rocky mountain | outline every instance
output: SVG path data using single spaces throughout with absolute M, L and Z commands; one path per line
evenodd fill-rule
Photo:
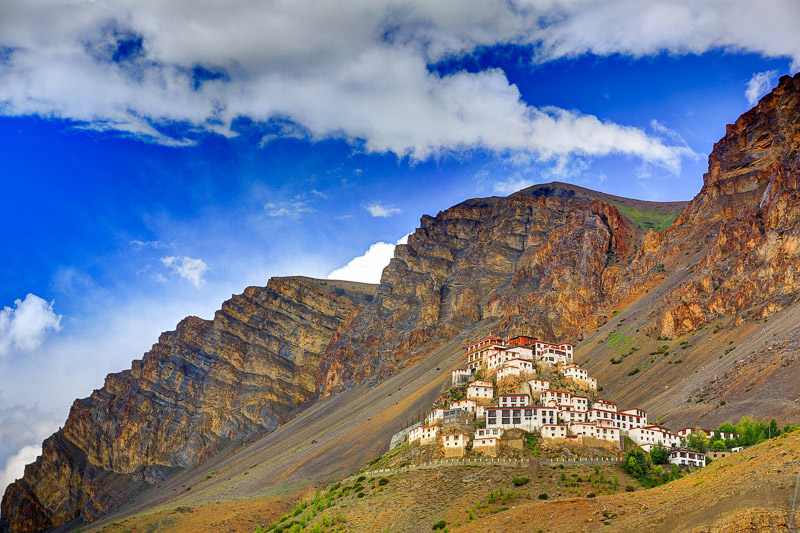
M 2 505 L 3 527 L 16 531 L 33 531 L 55 526 L 79 517 L 91 522 L 146 486 L 162 481 L 172 468 L 194 465 L 215 454 L 226 442 L 275 429 L 292 411 L 313 397 L 320 359 L 335 332 L 364 304 L 371 301 L 374 285 L 295 278 L 273 278 L 266 287 L 251 287 L 224 303 L 211 321 L 189 316 L 180 323 L 175 331 L 164 333 L 142 360 L 134 361 L 130 370 L 108 376 L 104 386 L 88 398 L 75 401 L 64 427 L 44 442 L 42 456 L 26 468 L 25 477 L 7 488 Z
M 800 217 L 800 120 L 800 77 L 783 76 L 777 87 L 754 107 L 726 128 L 726 136 L 714 145 L 702 189 L 672 226 L 663 232 L 648 234 L 639 257 L 642 262 L 664 261 L 688 251 L 705 251 L 703 258 L 692 266 L 692 275 L 666 297 L 659 328 L 662 336 L 671 337 L 694 330 L 715 318 L 744 312 L 765 318 L 798 300 L 800 258 L 798 221 Z
M 506 197 L 472 199 L 421 220 L 420 226 L 396 252 L 377 287 L 300 278 L 273 278 L 266 288 L 253 288 L 225 303 L 211 322 L 191 317 L 161 339 L 131 370 L 109 376 L 104 387 L 85 400 L 76 401 L 65 427 L 45 442 L 43 455 L 6 491 L 2 504 L 3 528 L 28 532 L 79 519 L 90 521 L 180 470 L 212 459 L 227 442 L 271 431 L 296 415 L 298 407 L 334 401 L 331 412 L 349 413 L 347 392 L 362 384 L 386 383 L 391 376 L 410 375 L 394 393 L 398 405 L 395 417 L 408 417 L 413 407 L 400 402 L 432 383 L 408 372 L 428 364 L 441 347 L 451 359 L 467 334 L 532 335 L 555 341 L 579 341 L 575 358 L 595 375 L 614 399 L 643 407 L 663 421 L 685 424 L 765 412 L 800 417 L 795 361 L 786 354 L 796 341 L 799 253 L 800 76 L 781 78 L 778 86 L 732 125 L 713 149 L 701 192 L 690 202 L 652 203 L 613 196 L 562 183 L 538 185 Z M 295 451 L 285 462 L 313 477 L 320 451 Z M 373 446 L 353 437 L 348 442 L 347 461 L 360 460 Z M 345 436 L 329 436 L 331 450 L 343 450 Z M 359 431 L 375 430 L 377 422 L 369 417 Z M 776 347 L 763 345 L 767 334 Z M 379 430 L 389 431 L 387 419 Z
M 493 322 L 498 335 L 531 334 L 551 339 L 576 339 L 605 319 L 613 302 L 637 297 L 658 277 L 657 264 L 652 262 L 632 277 L 620 265 L 640 247 L 644 234 L 636 221 L 622 215 L 617 206 L 626 208 L 640 220 L 646 220 L 650 213 L 678 212 L 685 203 L 662 204 L 624 199 L 565 184 L 555 183 L 523 190 L 509 197 L 468 200 L 433 217 L 425 215 L 406 245 L 399 245 L 383 276 L 374 301 L 362 311 L 332 345 L 324 360 L 320 377 L 320 393 L 324 395 L 346 388 L 370 376 L 383 377 L 423 358 L 429 350 L 479 322 Z

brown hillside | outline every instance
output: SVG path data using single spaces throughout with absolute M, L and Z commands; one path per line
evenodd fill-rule
M 591 531 L 611 526 L 610 530 L 623 532 L 646 531 L 695 531 L 699 532 L 790 531 L 800 517 L 800 509 L 795 509 L 793 520 L 790 524 L 800 451 L 800 431 L 747 449 L 741 453 L 716 461 L 708 467 L 674 482 L 649 490 L 549 503 L 524 504 L 466 526 L 463 531 L 518 531 L 522 528 L 554 532 Z M 617 518 L 605 518 L 603 512 L 616 514 Z

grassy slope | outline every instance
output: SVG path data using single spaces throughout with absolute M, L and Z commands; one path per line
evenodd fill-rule
M 615 465 L 565 467 L 540 465 L 529 468 L 483 467 L 449 467 L 389 475 L 382 485 L 378 476 L 349 480 L 319 494 L 320 509 L 312 511 L 313 506 L 300 510 L 297 519 L 304 521 L 309 529 L 327 519 L 335 519 L 335 526 L 321 530 L 330 531 L 340 527 L 346 531 L 424 531 L 443 519 L 452 530 L 477 531 L 591 531 L 609 526 L 615 531 L 725 531 L 785 529 L 788 524 L 800 456 L 800 431 L 795 431 L 718 461 L 681 479 L 654 489 L 628 492 L 627 487 L 639 486 Z M 100 530 L 109 532 L 180 531 L 254 531 L 257 525 L 267 525 L 279 515 L 291 511 L 290 499 L 261 496 L 248 499 L 153 510 L 104 525 Z M 514 486 L 514 476 L 527 476 L 531 481 L 521 486 Z M 312 501 L 313 495 L 308 490 L 304 496 L 306 502 Z M 547 501 L 538 499 L 540 494 L 548 494 Z
M 646 231 L 652 229 L 656 231 L 660 231 L 668 227 L 683 211 L 683 207 L 676 208 L 670 204 L 664 204 L 638 207 L 624 202 L 611 200 L 610 203 L 614 205 L 621 213 L 632 221 L 640 228 Z
M 797 462 L 800 457 L 800 431 L 792 433 L 747 449 L 743 452 L 715 462 L 711 465 L 682 479 L 651 490 L 602 496 L 595 499 L 578 499 L 570 501 L 522 505 L 505 513 L 490 516 L 464 531 L 519 531 L 521 526 L 532 524 L 543 531 L 588 531 L 603 528 L 607 521 L 614 531 L 708 531 L 785 530 L 788 523 L 798 470 Z M 604 519 L 602 511 L 617 513 L 617 518 Z

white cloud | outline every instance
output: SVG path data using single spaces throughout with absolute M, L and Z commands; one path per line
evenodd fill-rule
M 346 265 L 331 272 L 326 278 L 331 279 L 354 281 L 368 283 L 379 283 L 383 269 L 388 265 L 394 254 L 394 250 L 397 244 L 406 244 L 410 234 L 407 234 L 394 244 L 386 242 L 377 242 L 372 244 L 364 254 L 353 259 Z
M 29 445 L 21 448 L 18 453 L 8 458 L 3 469 L 0 472 L 0 493 L 4 493 L 6 488 L 9 484 L 22 477 L 24 473 L 24 467 L 28 464 L 33 462 L 42 453 L 42 447 L 39 445 Z
M 533 3 L 495 0 L 394 0 L 262 2 L 241 0 L 236 4 L 199 3 L 189 0 L 62 3 L 56 0 L 5 0 L 0 7 L 0 113 L 7 115 L 35 114 L 78 121 L 80 127 L 109 130 L 164 144 L 188 145 L 201 134 L 235 135 L 230 126 L 240 116 L 269 127 L 263 143 L 280 136 L 311 139 L 342 138 L 369 152 L 388 152 L 418 160 L 440 154 L 480 148 L 494 152 L 521 151 L 548 163 L 572 156 L 594 158 L 614 154 L 629 155 L 674 171 L 688 153 L 683 145 L 675 146 L 640 129 L 620 125 L 578 112 L 529 106 L 501 70 L 489 70 L 440 75 L 427 68 L 440 59 L 467 54 L 479 47 L 509 44 L 532 46 L 537 63 L 591 54 L 639 57 L 663 53 L 684 54 L 717 50 L 753 52 L 768 57 L 788 57 L 800 66 L 800 41 L 796 37 L 796 20 L 800 20 L 800 4 L 793 0 L 775 0 L 767 4 L 747 0 L 644 2 L 586 0 Z M 141 37 L 142 45 L 129 54 L 120 54 L 120 36 Z
M 181 257 L 171 256 L 160 259 L 163 265 L 170 268 L 174 271 L 181 277 L 191 282 L 194 286 L 198 288 L 205 285 L 205 281 L 204 276 L 208 269 L 208 267 L 204 261 L 200 259 L 196 259 L 184 256 Z
M 4 307 L 0 313 L 0 355 L 6 354 L 12 347 L 21 350 L 32 350 L 40 345 L 48 331 L 60 331 L 62 315 L 57 315 L 53 310 L 53 302 L 49 302 L 29 292 L 24 300 L 16 299 L 13 307 Z
M 364 208 L 374 217 L 380 217 L 384 218 L 389 217 L 393 215 L 401 213 L 401 209 L 395 206 L 391 205 L 387 205 L 377 201 L 364 205 Z
M 628 2 L 624 0 L 600 1 L 587 0 L 571 1 L 556 1 L 545 4 L 548 17 L 540 28 L 540 32 L 532 38 L 540 43 L 538 59 L 542 61 L 573 57 L 589 53 L 605 56 L 619 54 L 637 58 L 667 52 L 674 55 L 699 54 L 712 50 L 753 52 L 769 57 L 787 57 L 800 64 L 800 42 L 793 35 L 796 22 L 800 16 L 800 4 L 791 0 L 776 0 L 767 4 L 745 0 L 714 0 L 703 2 L 688 0 L 677 0 L 654 2 Z
M 522 189 L 529 187 L 535 184 L 535 180 L 532 178 L 519 176 L 518 174 L 502 180 L 495 181 L 493 185 L 493 192 L 503 196 L 507 196 Z
M 776 70 L 754 73 L 747 85 L 745 93 L 748 102 L 751 106 L 756 104 L 760 98 L 771 90 L 774 84 L 778 74 Z

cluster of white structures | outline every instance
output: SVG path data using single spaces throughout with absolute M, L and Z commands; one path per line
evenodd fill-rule
M 619 447 L 621 436 L 627 436 L 648 453 L 658 443 L 671 450 L 670 462 L 683 466 L 705 466 L 705 454 L 680 448 L 681 440 L 694 430 L 687 428 L 676 434 L 659 425 L 649 423 L 646 411 L 636 408 L 620 410 L 614 402 L 602 399 L 590 400 L 589 396 L 551 389 L 549 381 L 539 378 L 538 369 L 545 369 L 558 374 L 577 389 L 594 394 L 598 383 L 573 361 L 573 347 L 570 343 L 553 344 L 522 336 L 506 340 L 488 336 L 466 347 L 467 366 L 451 372 L 453 386 L 467 385 L 465 399 L 453 402 L 446 408 L 433 408 L 425 420 L 401 432 L 398 436 L 406 437 L 409 443 L 418 442 L 423 445 L 442 443 L 446 457 L 462 457 L 471 443 L 472 449 L 494 457 L 500 450 L 504 431 L 515 429 L 540 435 L 544 440 L 583 443 L 584 439 L 591 438 Z M 505 381 L 517 384 L 515 393 L 496 395 L 492 375 L 500 386 Z M 472 435 L 464 433 L 463 425 L 473 420 L 484 422 Z M 726 439 L 735 435 L 724 434 Z M 475 379 L 479 373 L 483 378 Z

